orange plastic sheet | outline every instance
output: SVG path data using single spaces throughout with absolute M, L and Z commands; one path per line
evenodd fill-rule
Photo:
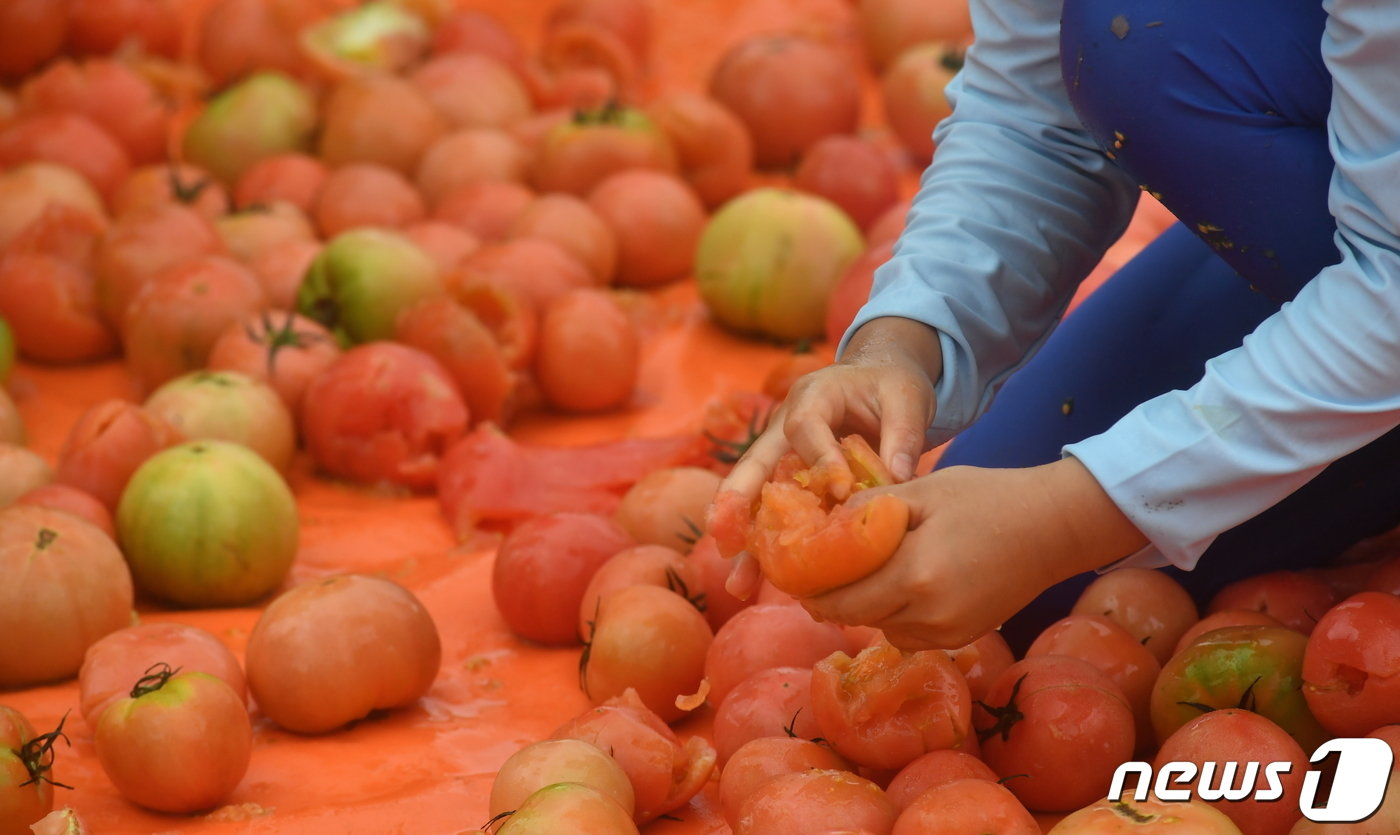
M 77 682 L 0 693 L 0 701 L 21 710 L 40 730 L 52 728 L 69 711 L 70 748 L 59 747 L 54 777 L 74 790 L 57 789 L 56 806 L 73 806 L 96 834 L 135 833 L 457 833 L 483 825 L 493 774 L 507 756 L 589 707 L 577 684 L 578 649 L 548 649 L 526 644 L 509 633 L 491 602 L 491 544 L 460 545 L 441 517 L 435 497 L 389 494 L 319 478 L 303 455 L 290 475 L 302 516 L 301 547 L 287 585 L 346 571 L 385 575 L 415 592 L 434 616 L 443 640 L 444 660 L 437 681 L 421 703 L 321 736 L 291 735 L 255 714 L 255 740 L 250 769 L 224 807 L 200 816 L 169 816 L 141 810 L 121 797 L 100 768 L 90 734 L 77 711 Z M 521 440 L 554 444 L 585 443 L 627 437 L 655 437 L 695 430 L 706 402 L 728 390 L 755 389 L 787 349 L 729 335 L 710 323 L 689 281 L 637 298 L 645 306 L 644 361 L 636 394 L 627 410 L 601 417 L 523 416 L 510 430 Z M 710 67 L 726 46 L 754 32 L 794 29 L 858 49 L 853 4 L 847 0 L 668 0 L 657 2 L 650 89 L 702 89 Z M 72 423 L 86 407 L 106 398 L 136 396 L 121 364 L 65 369 L 20 364 L 10 382 L 36 451 L 53 462 Z M 259 609 L 179 611 L 140 601 L 141 620 L 193 623 L 220 636 L 240 659 Z M 685 808 L 646 827 L 650 834 L 728 832 L 714 806 L 715 783 Z M 547 0 L 483 0 L 462 5 L 492 11 L 532 44 L 551 5 Z M 1146 238 L 1130 233 L 1110 255 L 1095 282 L 1139 247 Z M 675 726 L 680 735 L 709 734 L 709 707 Z M 873 85 L 868 85 L 867 130 L 886 141 Z M 912 192 L 918 172 L 910 170 L 905 179 Z

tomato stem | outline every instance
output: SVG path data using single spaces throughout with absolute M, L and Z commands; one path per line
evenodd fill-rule
M 979 700 L 975 703 L 996 718 L 996 722 L 985 730 L 979 731 L 978 736 L 980 742 L 984 742 L 999 734 L 1003 741 L 1007 741 L 1012 728 L 1025 717 L 1016 704 L 1020 689 L 1027 675 L 1023 674 L 1014 684 L 1006 704 L 1000 707 L 993 707 Z
M 161 689 L 181 668 L 171 668 L 169 664 L 162 662 L 158 662 L 147 669 L 142 677 L 138 679 L 130 693 L 130 697 L 135 699 Z
M 270 312 L 264 311 L 261 315 L 261 331 L 250 325 L 245 325 L 245 333 L 250 342 L 267 347 L 266 368 L 268 376 L 272 377 L 275 371 L 275 362 L 280 351 L 285 348 L 302 349 L 314 343 L 325 339 L 324 335 L 309 331 L 300 331 L 295 328 L 296 313 L 288 310 L 281 326 L 275 326 Z
M 508 810 L 497 814 L 488 820 L 481 828 L 486 831 L 491 831 L 491 828 L 499 824 L 507 818 L 514 814 L 516 810 Z
M 71 747 L 71 743 L 63 730 L 68 714 L 67 710 L 53 731 L 35 736 L 26 742 L 19 750 L 19 757 L 29 775 L 29 779 L 19 785 L 20 787 L 47 782 L 51 785 L 72 790 L 72 786 L 55 781 L 49 776 L 54 762 L 54 744 L 59 738 Z
M 192 205 L 209 185 L 211 181 L 207 178 L 197 179 L 194 183 L 187 185 L 182 181 L 178 167 L 172 163 L 167 169 L 169 185 L 172 194 L 178 202 L 184 205 Z
M 707 610 L 706 595 L 703 591 L 692 595 L 686 583 L 673 568 L 668 566 L 665 570 L 665 574 L 667 581 L 667 588 L 683 597 L 702 613 Z

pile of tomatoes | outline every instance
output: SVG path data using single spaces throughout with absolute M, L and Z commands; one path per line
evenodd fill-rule
M 931 129 L 947 112 L 942 93 L 971 34 L 963 1 L 835 0 L 834 24 L 737 38 L 716 53 L 702 89 L 660 89 L 654 23 L 663 6 L 644 0 L 555 0 L 526 40 L 487 11 L 450 0 L 14 0 L 0 4 L 0 383 L 18 361 L 56 367 L 120 361 L 132 393 L 85 407 L 52 458 L 29 448 L 17 398 L 0 389 L 0 691 L 77 679 L 76 714 L 47 729 L 0 705 L 0 832 L 83 831 L 75 810 L 51 811 L 69 734 L 90 740 L 103 773 L 133 805 L 178 815 L 218 808 L 246 778 L 258 720 L 298 734 L 330 734 L 368 716 L 418 703 L 440 675 L 444 652 L 438 625 L 415 594 L 385 577 L 338 573 L 291 585 L 302 522 L 290 474 L 305 459 L 324 477 L 394 495 L 433 493 L 456 536 L 499 535 L 491 581 L 500 620 L 529 643 L 577 648 L 580 690 L 593 706 L 501 762 L 490 796 L 491 833 L 632 832 L 706 798 L 736 833 L 1041 832 L 1035 813 L 1069 814 L 1057 833 L 1126 828 L 1303 835 L 1296 804 L 1311 749 L 1334 734 L 1397 740 L 1400 563 L 1384 549 L 1343 571 L 1262 577 L 1221 594 L 1205 617 L 1158 573 L 1108 574 L 1020 660 L 994 632 L 955 652 L 900 653 L 871 631 L 814 622 L 791 596 L 770 585 L 745 602 L 724 591 L 728 563 L 703 521 L 720 480 L 798 376 L 830 353 L 795 354 L 757 391 L 718 392 L 685 433 L 564 449 L 514 439 L 511 426 L 530 414 L 596 415 L 636 406 L 642 358 L 672 299 L 692 285 L 714 321 L 737 334 L 790 342 L 839 338 L 902 227 L 909 177 L 932 155 Z M 1202 762 L 1230 758 L 1294 763 L 1283 803 L 1101 804 L 1117 765 L 1129 759 Z M 218 636 L 188 623 L 132 623 L 135 601 L 168 608 L 255 607 L 259 615 L 241 659 Z M 838 583 L 818 552 L 789 569 L 788 590 Z M 1391 798 L 1373 820 L 1396 821 Z M 699 719 L 713 732 L 678 734 Z

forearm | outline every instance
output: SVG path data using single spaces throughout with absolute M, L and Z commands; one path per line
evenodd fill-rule
M 1047 524 L 1045 564 L 1049 572 L 1048 585 L 1103 567 L 1146 546 L 1149 540 L 1123 512 L 1082 463 L 1073 457 L 1066 457 L 1052 463 L 1027 470 L 1033 485 L 1032 494 L 1038 504 L 1037 518 Z

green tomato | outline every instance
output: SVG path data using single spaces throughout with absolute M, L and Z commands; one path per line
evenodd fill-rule
M 398 313 L 420 300 L 441 293 L 443 288 L 437 267 L 430 257 L 411 241 L 398 233 L 374 228 L 361 228 L 342 233 L 330 241 L 312 262 L 299 289 L 296 302 L 298 312 L 318 322 L 333 332 L 343 347 L 370 341 L 394 339 Z
M 4 318 L 0 316 L 0 383 L 6 381 L 13 367 L 16 357 L 16 346 L 12 330 Z
M 299 528 L 296 502 L 290 490 L 276 470 L 248 447 L 226 441 L 198 440 L 166 449 L 151 457 L 136 470 L 122 494 L 116 520 L 120 542 L 138 587 L 147 593 L 176 604 L 198 607 L 246 605 L 275 590 L 284 580 L 297 551 Z

